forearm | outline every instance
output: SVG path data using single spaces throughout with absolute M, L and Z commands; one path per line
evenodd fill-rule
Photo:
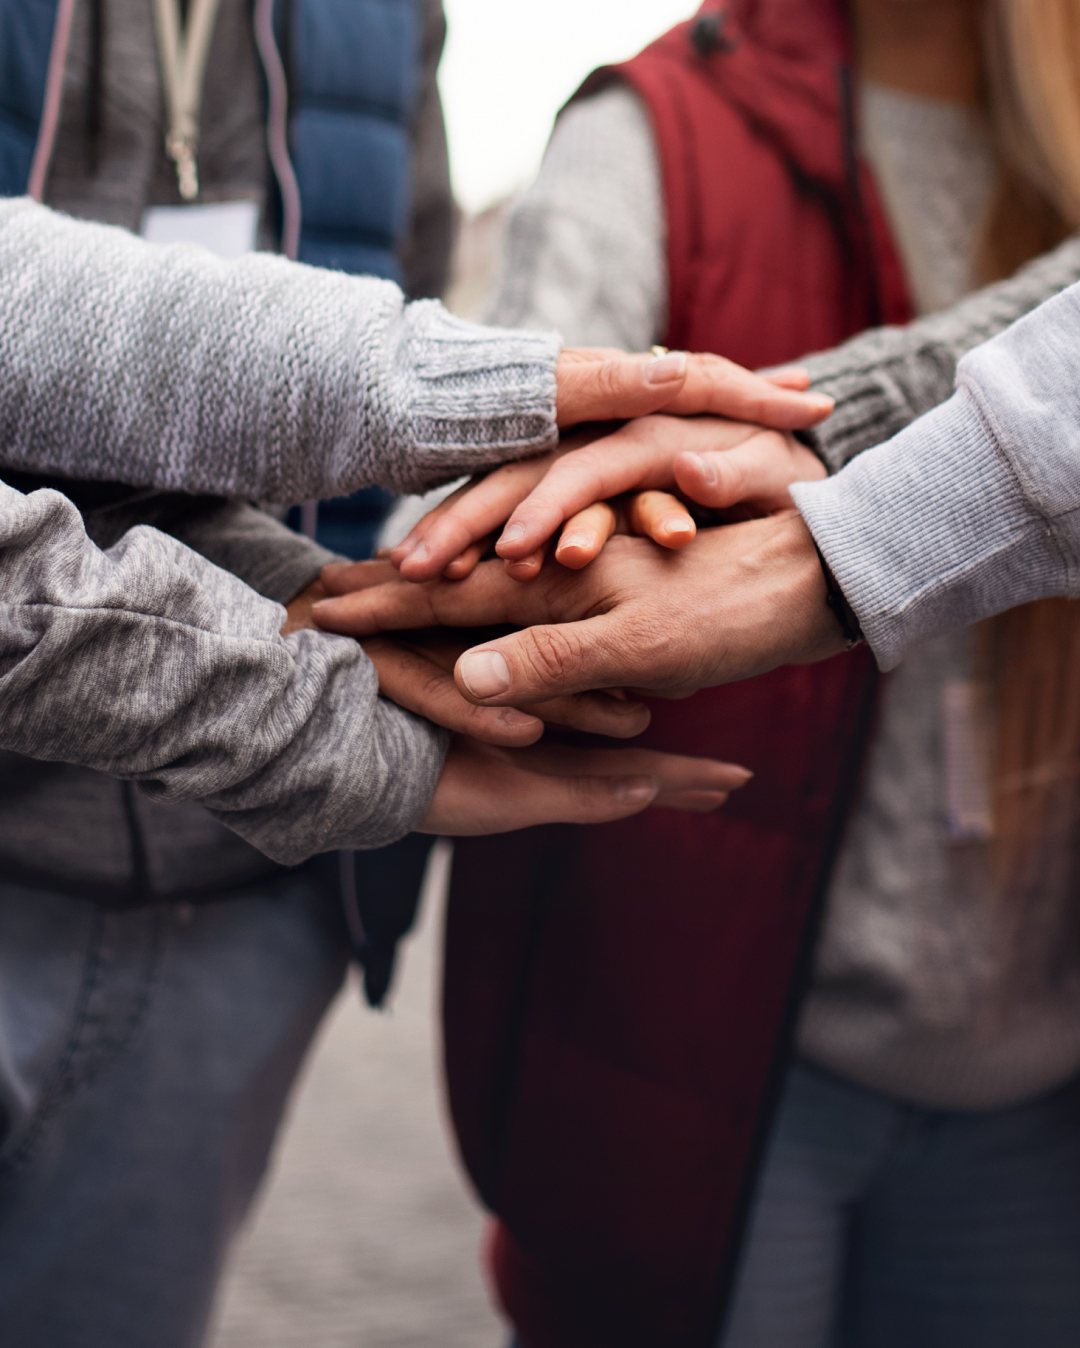
M 973 295 L 955 307 L 902 328 L 887 328 L 863 334 L 830 353 L 813 356 L 807 362 L 816 389 L 834 397 L 838 410 L 825 423 L 805 434 L 832 471 L 837 471 L 857 455 L 899 433 L 917 417 L 942 403 L 951 395 L 960 358 L 1080 279 L 1080 237 L 1075 237 L 1051 253 L 1022 269 L 1016 276 Z
M 555 361 L 559 344 L 552 334 L 498 333 L 458 321 L 432 301 L 408 306 L 395 285 L 313 269 L 261 254 L 226 263 L 195 247 L 154 248 L 123 231 L 67 219 L 25 200 L 0 203 L 0 460 L 5 466 L 70 477 L 284 502 L 342 494 L 372 482 L 408 492 L 550 446 L 555 440 Z
M 883 667 L 891 667 L 916 643 L 1041 597 L 1080 595 L 1080 287 L 1075 285 L 961 361 L 955 396 L 883 446 L 862 455 L 828 482 L 794 488 L 794 496 Z
M 208 500 L 198 509 L 160 515 L 155 511 L 139 520 L 132 519 L 128 528 L 144 522 L 162 530 L 216 565 L 238 577 L 259 594 L 284 605 L 317 579 L 324 564 L 345 560 L 257 507 L 238 501 Z M 191 498 L 172 498 L 187 502 Z
M 146 527 L 133 530 L 106 552 L 89 543 L 75 507 L 56 493 L 42 492 L 26 497 L 0 485 L 0 546 L 3 550 L 4 602 L 0 612 L 0 747 L 32 757 L 76 764 L 135 781 L 158 800 L 197 800 L 274 859 L 291 864 L 323 849 L 381 846 L 411 830 L 423 815 L 440 772 L 445 745 L 442 733 L 379 698 L 374 669 L 355 643 L 306 631 L 282 640 L 283 609 L 165 536 Z

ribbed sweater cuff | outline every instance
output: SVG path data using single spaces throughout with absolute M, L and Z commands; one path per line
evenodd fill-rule
M 1066 569 L 1047 524 L 1029 502 L 970 394 L 964 389 L 883 446 L 861 455 L 828 482 L 796 486 L 792 495 L 856 615 L 881 668 L 890 669 L 916 644 L 1035 598 L 1061 591 Z
M 472 471 L 553 448 L 557 442 L 555 366 L 562 344 L 558 334 L 483 327 L 463 321 L 433 305 L 414 346 L 411 424 L 418 486 L 432 486 Z
M 825 422 L 800 433 L 800 437 L 817 453 L 831 473 L 836 473 L 859 454 L 885 440 L 898 429 L 893 423 L 895 405 L 884 386 L 868 377 L 865 372 L 860 371 L 814 380 L 814 391 L 833 397 L 837 408 Z

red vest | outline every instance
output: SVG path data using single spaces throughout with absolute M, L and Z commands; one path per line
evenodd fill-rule
M 458 844 L 448 923 L 444 1023 L 450 1102 L 464 1160 L 485 1203 L 498 1218 L 491 1254 L 498 1290 L 527 1348 L 714 1348 L 756 1166 L 779 1083 L 830 869 L 857 783 L 874 697 L 872 661 L 858 652 L 819 666 L 788 669 L 678 703 L 656 703 L 647 742 L 671 750 L 720 756 L 753 768 L 757 776 L 721 813 L 708 818 L 659 811 L 603 828 L 546 830 Z M 909 318 L 903 279 L 870 181 L 853 154 L 843 92 L 846 29 L 840 0 L 729 0 L 719 34 L 697 21 L 681 25 L 628 64 L 592 81 L 626 80 L 650 108 L 663 166 L 669 240 L 670 319 L 666 342 L 673 347 L 717 351 L 755 368 L 835 345 L 870 324 Z

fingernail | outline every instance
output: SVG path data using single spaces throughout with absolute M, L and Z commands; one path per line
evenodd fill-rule
M 806 395 L 808 403 L 817 411 L 832 412 L 835 407 L 835 400 L 831 397 L 827 395 L 816 393 Z
M 592 536 L 581 533 L 575 533 L 563 537 L 559 542 L 557 551 L 570 550 L 587 550 L 594 545 L 595 540 Z
M 526 528 L 524 524 L 518 522 L 509 525 L 504 531 L 499 541 L 503 543 L 508 543 L 512 544 L 520 541 L 524 539 L 526 535 Z
M 322 568 L 321 573 L 323 577 L 332 577 L 344 571 L 349 564 L 341 562 L 326 563 Z
M 754 772 L 742 767 L 732 765 L 732 775 L 734 779 L 734 786 L 730 789 L 738 789 L 748 784 L 755 776 Z
M 705 485 L 710 486 L 716 485 L 718 477 L 715 466 L 701 455 L 697 454 L 689 454 L 688 458 L 693 462 L 698 470 Z
M 509 729 L 519 729 L 527 727 L 531 728 L 536 725 L 537 718 L 512 708 L 508 708 L 501 711 L 498 717 L 499 722 Z
M 679 381 L 685 377 L 688 367 L 688 357 L 686 352 L 674 352 L 655 358 L 649 362 L 645 369 L 645 382 L 649 385 L 659 385 Z
M 632 805 L 646 805 L 656 798 L 659 790 L 659 783 L 653 779 L 645 777 L 624 779 L 616 784 L 615 789 L 616 799 L 621 803 Z
M 467 690 L 474 698 L 485 699 L 499 695 L 509 690 L 511 681 L 509 667 L 500 653 L 492 651 L 480 651 L 464 655 L 460 662 L 460 676 Z
M 311 612 L 316 618 L 324 614 L 328 616 L 332 614 L 336 600 L 332 599 L 325 599 L 315 602 L 312 606 Z
M 684 516 L 676 516 L 664 522 L 663 531 L 666 535 L 673 537 L 693 534 L 696 530 L 692 521 Z
M 427 543 L 421 542 L 410 552 L 405 560 L 410 562 L 423 564 L 429 561 L 431 557 L 431 550 Z

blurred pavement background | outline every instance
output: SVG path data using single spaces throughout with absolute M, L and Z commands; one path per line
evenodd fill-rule
M 438 961 L 445 885 L 437 873 L 428 887 L 422 924 L 406 949 L 391 1010 L 381 1016 L 366 1010 L 354 985 L 337 1004 L 294 1100 L 294 1108 L 260 1207 L 227 1282 L 213 1348 L 502 1348 L 507 1338 L 481 1283 L 478 1250 L 483 1221 L 463 1183 L 443 1119 L 438 1038 Z M 455 188 L 465 212 L 452 307 L 469 317 L 482 315 L 493 279 L 509 200 L 535 173 L 556 112 L 594 66 L 628 56 L 697 7 L 697 0 L 550 0 L 540 9 L 511 5 L 505 0 L 445 0 L 451 33 L 441 74 Z
M 407 948 L 391 1011 L 378 1015 L 363 1007 L 355 982 L 338 1003 L 297 1094 L 293 1113 L 260 1209 L 228 1280 L 213 1348 L 502 1348 L 506 1338 L 480 1280 L 478 1250 L 483 1225 L 453 1157 L 443 1119 L 437 1040 L 438 958 L 447 852 L 444 844 L 429 876 L 422 925 Z

